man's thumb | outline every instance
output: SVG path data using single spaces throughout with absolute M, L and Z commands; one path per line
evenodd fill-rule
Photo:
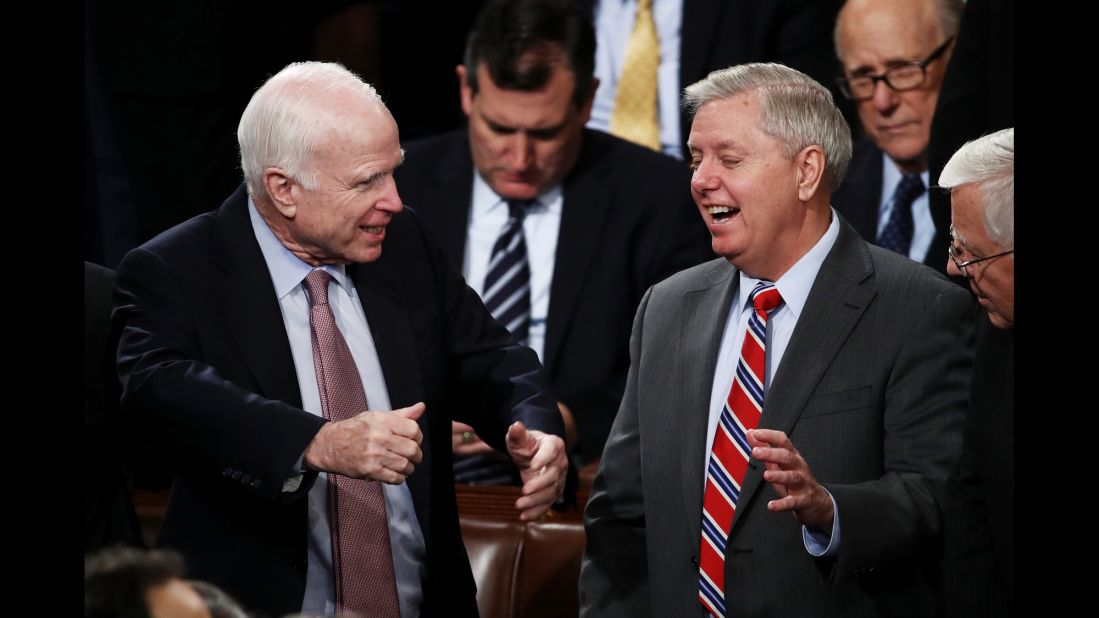
M 422 402 L 417 402 L 417 403 L 405 408 L 394 410 L 394 413 L 405 418 L 413 420 L 417 420 L 422 416 L 427 406 Z

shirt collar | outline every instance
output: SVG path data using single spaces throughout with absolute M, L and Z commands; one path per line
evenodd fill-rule
M 250 195 L 248 201 L 249 215 L 254 233 L 272 278 L 277 297 L 281 300 L 299 286 L 308 274 L 315 268 L 302 260 L 287 249 L 271 230 L 258 211 Z M 346 272 L 346 264 L 337 264 L 320 267 L 329 273 L 344 292 L 351 295 L 351 282 Z
M 474 179 L 472 199 L 472 210 L 471 217 L 475 219 L 494 212 L 498 209 L 507 210 L 507 200 L 496 194 L 476 169 L 473 169 Z M 535 198 L 536 205 L 530 206 L 533 212 L 551 212 L 560 209 L 562 190 L 560 182 L 542 193 Z
M 897 166 L 895 162 L 889 157 L 887 153 L 882 152 L 883 162 L 882 186 L 881 199 L 879 207 L 879 213 L 884 213 L 888 204 L 904 174 Z M 925 170 L 919 174 L 925 187 L 929 187 L 929 171 Z
M 792 312 L 795 320 L 799 318 L 816 277 L 823 262 L 837 239 L 839 226 L 838 217 L 834 209 L 831 209 L 831 222 L 823 235 L 811 249 L 806 253 L 774 283 L 780 294 L 786 307 Z M 737 306 L 747 310 L 748 299 L 759 280 L 748 276 L 742 270 L 738 272 L 740 277 Z

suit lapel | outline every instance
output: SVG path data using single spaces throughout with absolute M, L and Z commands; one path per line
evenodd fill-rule
M 408 313 L 401 305 L 399 274 L 393 268 L 387 268 L 381 261 L 349 265 L 348 272 L 355 286 L 370 328 L 392 409 L 405 407 L 423 399 L 424 391 L 415 352 L 417 348 Z M 429 421 L 429 410 L 417 420 L 424 438 L 421 447 L 424 459 L 417 466 L 417 472 L 406 478 L 422 531 L 430 530 L 431 456 Z
M 718 354 L 731 303 L 738 286 L 737 270 L 723 260 L 715 264 L 708 274 L 707 286 L 684 295 L 682 303 L 682 315 L 675 318 L 679 324 L 678 348 L 674 357 L 682 360 L 677 365 L 677 384 L 682 385 L 682 407 L 678 414 L 686 441 L 679 458 L 681 473 L 684 511 L 693 538 L 699 538 L 703 497 L 703 484 L 699 482 L 708 455 L 705 451 L 709 417 L 709 406 Z
M 854 229 L 840 219 L 839 235 L 834 246 L 822 264 L 766 397 L 759 427 L 779 430 L 789 434 L 824 374 L 877 292 L 864 282 L 873 272 L 867 247 Z M 732 526 L 734 530 L 761 485 L 763 467 L 752 460 L 742 485 L 741 495 Z
M 602 181 L 606 168 L 605 160 L 601 162 L 591 146 L 592 138 L 585 130 L 584 147 L 571 175 L 564 181 L 562 213 L 548 310 L 544 360 L 547 369 L 552 376 L 562 343 L 568 331 L 586 279 L 606 225 L 610 224 L 608 217 L 612 198 L 608 183 Z
M 215 230 L 211 259 L 225 270 L 226 277 L 214 285 L 215 301 L 225 319 L 229 336 L 235 339 L 237 347 L 262 394 L 270 399 L 279 400 L 300 408 L 301 396 L 289 342 L 270 273 L 254 235 L 248 213 L 246 193 L 242 185 L 220 209 Z

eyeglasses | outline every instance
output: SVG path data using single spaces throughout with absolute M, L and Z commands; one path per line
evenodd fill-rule
M 949 226 L 950 242 L 948 249 L 948 254 L 955 266 L 962 274 L 966 279 L 970 276 L 966 270 L 968 266 L 1014 253 L 1013 249 L 1005 252 L 983 257 L 975 257 L 972 259 L 964 261 L 958 261 L 961 257 L 962 251 L 957 245 L 957 241 L 952 224 Z
M 923 84 L 926 78 L 926 67 L 944 54 L 944 53 L 955 37 L 949 37 L 946 41 L 934 50 L 927 58 L 920 62 L 913 62 L 892 67 L 879 75 L 868 74 L 849 77 L 838 77 L 836 81 L 845 97 L 857 101 L 867 100 L 873 97 L 877 81 L 882 81 L 890 88 L 895 91 L 904 91 L 914 89 Z

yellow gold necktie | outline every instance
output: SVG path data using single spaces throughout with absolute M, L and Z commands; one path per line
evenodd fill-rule
M 651 8 L 652 0 L 639 0 L 634 26 L 627 44 L 623 68 L 617 86 L 614 106 L 610 122 L 610 133 L 657 151 L 661 150 L 659 126 L 657 116 L 657 72 L 659 64 L 659 42 Z

